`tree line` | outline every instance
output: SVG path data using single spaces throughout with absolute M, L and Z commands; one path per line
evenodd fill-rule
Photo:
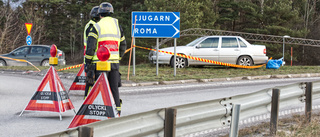
M 287 35 L 298 38 L 319 39 L 320 34 L 319 30 L 320 24 L 320 0 L 129 0 L 108 0 L 114 6 L 114 13 L 113 17 L 117 18 L 124 30 L 129 49 L 131 41 L 131 11 L 167 11 L 180 12 L 180 30 L 184 30 L 190 28 L 201 28 L 233 31 L 283 36 Z M 30 34 L 33 40 L 33 44 L 43 44 L 48 45 L 55 44 L 66 53 L 67 64 L 77 64 L 83 62 L 83 32 L 85 24 L 90 20 L 89 14 L 92 7 L 96 6 L 105 1 L 99 0 L 26 0 L 17 6 L 14 6 L 18 0 L 0 0 L 0 54 L 6 53 L 22 45 L 26 45 L 26 40 L 27 32 L 24 23 L 32 23 L 33 26 Z M 320 60 L 318 56 L 319 48 L 293 45 L 286 45 L 285 59 L 290 59 L 290 51 L 289 47 L 293 47 L 294 56 L 293 58 L 294 64 L 303 65 L 316 65 L 320 64 Z M 282 57 L 282 44 L 258 43 L 254 44 L 263 44 L 267 46 L 267 54 L 269 57 L 278 58 Z M 148 63 L 148 51 L 140 49 L 136 50 L 137 63 Z M 154 47 L 156 43 L 156 39 L 136 39 L 136 45 L 147 47 Z M 177 40 L 178 45 L 183 45 L 193 40 L 195 37 L 182 37 Z M 129 56 L 127 53 L 121 62 L 124 64 L 128 63 Z M 167 43 L 163 46 L 172 46 L 174 43 Z

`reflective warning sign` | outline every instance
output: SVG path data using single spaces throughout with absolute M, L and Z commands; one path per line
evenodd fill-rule
M 77 127 L 78 126 L 87 124 L 99 121 L 104 120 L 115 117 L 118 117 L 118 111 L 117 113 L 115 102 L 112 95 L 108 80 L 105 73 L 102 73 L 99 77 L 95 84 L 92 88 L 89 94 L 79 110 L 69 126 L 69 128 Z
M 85 91 L 85 89 L 86 81 L 85 83 L 86 78 L 86 74 L 84 70 L 84 65 L 82 65 L 82 66 L 77 74 L 77 75 L 74 80 L 70 88 L 69 87 L 69 92 L 72 90 L 80 90 Z
M 51 66 L 34 95 L 33 96 L 24 110 L 39 111 L 45 111 L 60 112 L 64 112 L 68 110 L 74 109 L 74 107 L 58 75 L 55 69 Z M 22 114 L 23 110 L 21 113 Z
M 25 23 L 25 25 L 28 35 L 30 35 L 33 24 L 31 23 Z

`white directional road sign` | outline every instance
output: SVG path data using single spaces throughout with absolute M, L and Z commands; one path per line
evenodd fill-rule
M 132 37 L 151 38 L 179 38 L 180 36 L 180 12 L 132 12 Z

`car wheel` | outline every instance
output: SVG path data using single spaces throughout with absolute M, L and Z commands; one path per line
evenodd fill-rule
M 0 60 L 0 66 L 6 66 L 6 62 L 4 60 Z
M 176 57 L 176 68 L 183 68 L 187 67 L 187 59 L 185 58 L 180 57 Z M 175 67 L 173 65 L 174 63 L 173 56 L 170 63 L 171 67 Z
M 251 57 L 247 56 L 242 56 L 238 59 L 237 64 L 237 65 L 250 66 L 254 65 L 253 64 L 253 61 Z
M 41 64 L 41 66 L 50 66 L 49 61 L 50 60 L 45 59 L 47 60 L 43 60 Z

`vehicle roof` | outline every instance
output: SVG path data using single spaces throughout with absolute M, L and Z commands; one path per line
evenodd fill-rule
M 27 46 L 39 46 L 46 47 L 50 47 L 50 45 L 24 45 L 20 47 Z
M 41 47 L 39 46 L 44 47 L 51 48 L 51 45 L 24 45 L 19 47 L 30 46 L 38 46 Z M 57 48 L 58 50 L 59 51 L 63 51 L 61 50 Z
M 213 35 L 211 36 L 202 36 L 205 37 L 242 37 L 240 36 L 230 36 L 218 35 Z

